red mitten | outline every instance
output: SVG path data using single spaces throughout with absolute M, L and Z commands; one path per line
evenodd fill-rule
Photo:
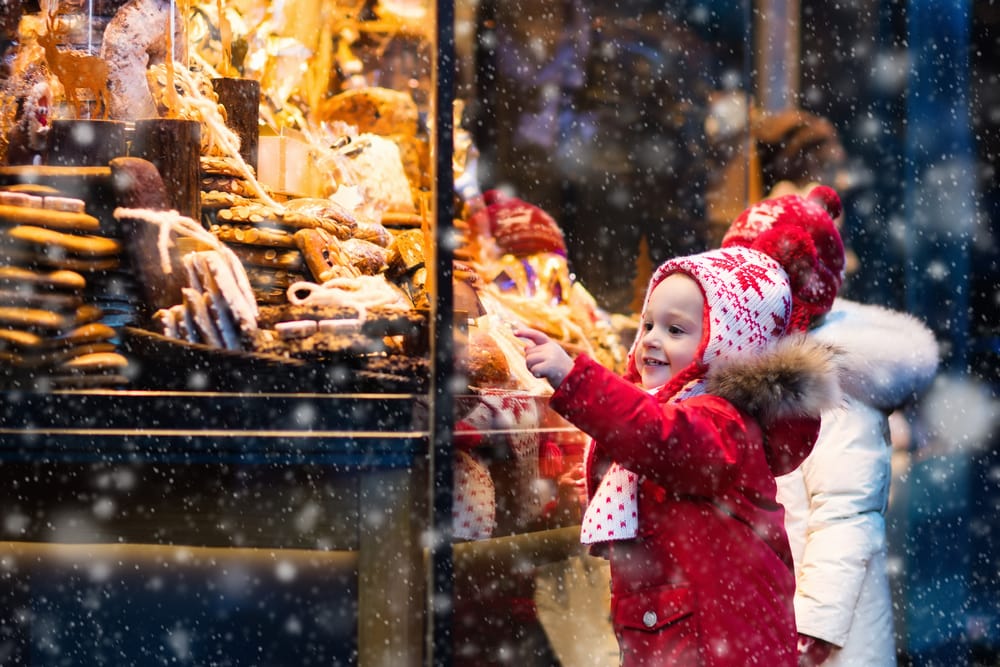
M 483 436 L 476 427 L 464 421 L 460 421 L 455 424 L 454 441 L 455 448 L 461 451 L 470 451 L 481 445 L 483 440 Z
M 817 667 L 827 660 L 836 646 L 824 640 L 799 633 L 798 638 L 798 663 L 799 667 Z
M 562 473 L 564 464 L 563 459 L 562 452 L 558 445 L 550 439 L 546 439 L 541 442 L 540 449 L 539 474 L 542 478 L 555 479 Z

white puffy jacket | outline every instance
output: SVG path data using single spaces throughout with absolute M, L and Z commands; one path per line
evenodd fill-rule
M 812 453 L 798 469 L 778 479 L 778 499 L 786 508 L 786 526 L 796 568 L 795 616 L 798 631 L 838 646 L 823 667 L 886 667 L 896 665 L 891 597 L 888 583 L 885 520 L 891 474 L 888 414 L 924 389 L 935 376 L 939 353 L 932 333 L 924 324 L 907 314 L 839 299 L 820 327 L 813 330 L 813 336 L 837 348 L 844 402 L 840 408 L 823 413 L 820 433 Z

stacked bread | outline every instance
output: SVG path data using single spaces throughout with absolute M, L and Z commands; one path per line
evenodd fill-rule
M 328 199 L 295 198 L 278 207 L 243 195 L 203 192 L 202 202 L 203 216 L 210 231 L 239 257 L 245 266 L 257 300 L 262 304 L 279 305 L 288 302 L 287 291 L 291 285 L 303 281 L 322 283 L 334 277 L 379 274 L 385 268 L 392 236 L 381 224 L 358 222 L 350 212 Z
M 117 268 L 120 261 L 121 246 L 118 241 L 102 234 L 99 220 L 85 212 L 85 201 L 65 196 L 50 188 L 38 186 L 15 186 L 0 191 L 0 358 L 4 387 L 43 390 L 67 387 L 108 387 L 126 384 L 127 359 L 116 351 L 115 330 L 103 322 L 104 312 L 89 296 L 88 283 Z

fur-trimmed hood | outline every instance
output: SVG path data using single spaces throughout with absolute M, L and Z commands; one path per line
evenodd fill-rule
M 838 368 L 840 387 L 844 393 L 873 406 L 888 412 L 914 399 L 929 386 L 936 374 L 939 360 L 938 344 L 929 328 L 911 315 L 877 306 L 863 304 L 839 298 L 820 326 L 812 330 L 811 334 L 817 341 L 829 345 L 835 352 L 834 360 Z
M 839 400 L 839 392 L 833 348 L 818 343 L 805 334 L 797 334 L 782 339 L 762 352 L 738 356 L 713 364 L 706 376 L 706 392 L 722 397 L 766 424 L 785 418 L 816 417 L 824 410 L 836 405 Z
M 841 396 L 838 381 L 838 370 L 835 360 L 835 350 L 805 334 L 796 334 L 784 338 L 760 352 L 732 357 L 712 364 L 705 378 L 705 392 L 724 398 L 737 407 L 755 417 L 764 431 L 767 457 L 773 473 L 778 475 L 790 472 L 808 456 L 814 443 L 812 439 L 803 439 L 800 426 L 804 420 L 817 420 L 822 412 L 837 406 Z

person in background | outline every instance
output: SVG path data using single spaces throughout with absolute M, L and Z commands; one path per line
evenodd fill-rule
M 703 129 L 707 98 L 719 85 L 721 61 L 733 46 L 739 53 L 739 33 L 727 35 L 727 44 L 718 43 L 713 26 L 731 15 L 720 12 L 695 23 L 690 8 L 650 0 L 605 2 L 584 0 L 503 2 L 496 0 L 478 0 L 477 105 L 472 111 L 477 143 L 482 150 L 483 181 L 491 188 L 502 189 L 551 213 L 564 229 L 569 268 L 607 313 L 635 315 L 649 274 L 638 276 L 637 260 L 647 254 L 653 268 L 671 257 L 703 251 L 710 248 L 703 223 L 704 190 L 713 156 L 708 154 Z
M 804 328 L 797 305 L 833 301 L 822 276 L 816 276 L 815 247 L 804 234 L 784 229 L 764 235 L 756 246 L 719 249 L 666 261 L 653 274 L 643 303 L 640 329 L 630 351 L 623 378 L 583 354 L 574 358 L 538 330 L 521 329 L 515 333 L 526 341 L 526 367 L 556 388 L 549 406 L 592 438 L 584 459 L 589 503 L 582 520 L 581 541 L 610 559 L 612 620 L 624 665 L 793 666 L 797 660 L 792 600 L 794 585 L 791 555 L 776 494 L 775 476 L 792 471 L 808 454 L 819 429 L 819 413 L 837 402 L 838 389 L 829 351 L 798 332 Z M 821 202 L 840 202 L 833 190 L 818 188 Z
M 892 604 L 888 579 L 885 513 L 888 506 L 891 472 L 890 415 L 925 389 L 935 376 L 938 360 L 937 344 L 930 329 L 908 314 L 837 298 L 828 308 L 815 308 L 809 314 L 812 338 L 836 348 L 843 403 L 823 413 L 819 436 L 811 453 L 796 470 L 778 478 L 778 500 L 785 508 L 785 524 L 793 554 L 796 574 L 795 615 L 799 639 L 799 667 L 891 667 L 896 664 Z M 753 205 L 733 222 L 722 241 L 722 247 L 752 246 L 761 234 L 783 226 L 790 215 L 798 225 L 805 217 L 792 211 L 801 199 L 795 195 L 784 195 Z M 809 228 L 816 241 L 818 259 L 840 289 L 845 261 L 843 248 L 822 241 L 828 237 L 823 228 Z

